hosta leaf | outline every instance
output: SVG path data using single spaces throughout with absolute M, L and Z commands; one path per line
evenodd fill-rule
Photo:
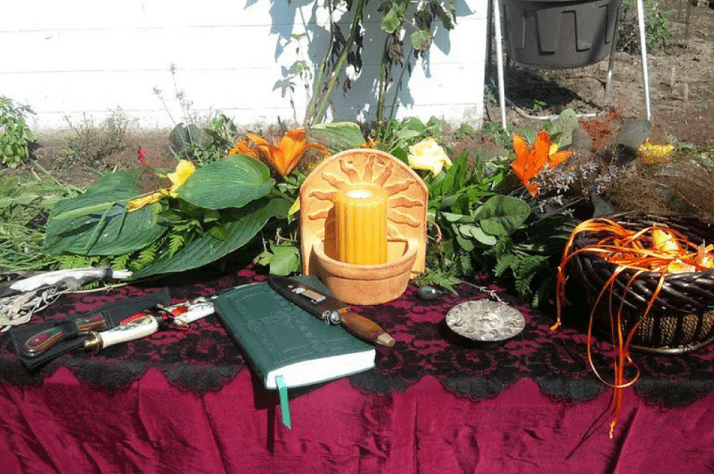
M 215 261 L 248 243 L 263 227 L 269 219 L 274 217 L 285 218 L 291 203 L 287 200 L 266 198 L 251 203 L 243 208 L 239 209 L 232 208 L 223 211 L 221 221 L 227 233 L 225 240 L 218 239 L 207 233 L 187 245 L 172 257 L 166 255 L 160 258 L 153 264 L 134 273 L 132 278 L 136 279 L 153 275 L 180 272 L 200 267 Z
M 156 240 L 165 232 L 166 228 L 155 224 L 152 207 L 161 205 L 154 204 L 130 213 L 126 211 L 125 201 L 141 193 L 133 172 L 120 172 L 102 176 L 84 194 L 60 201 L 54 206 L 46 228 L 46 238 L 42 251 L 47 254 L 72 253 L 83 255 L 115 255 L 129 252 L 143 248 Z
M 221 160 L 208 163 L 200 168 L 188 178 L 186 182 L 177 189 L 176 193 L 186 201 L 199 207 L 215 210 L 232 207 L 239 208 L 266 195 L 274 185 L 274 181 L 270 176 L 270 172 L 266 165 L 259 161 L 243 155 L 235 155 Z

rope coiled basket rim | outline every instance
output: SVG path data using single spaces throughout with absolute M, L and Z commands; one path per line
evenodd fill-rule
M 714 340 L 714 268 L 705 271 L 668 273 L 648 315 L 642 322 L 633 337 L 631 348 L 665 354 L 688 352 L 697 349 Z M 609 302 L 609 289 L 603 296 L 595 311 L 596 325 L 602 330 L 610 331 L 611 322 L 610 313 L 616 314 L 622 303 L 622 326 L 627 332 L 640 320 L 657 289 L 662 273 L 655 271 L 641 272 L 631 284 L 631 280 L 638 270 L 625 267 L 615 278 L 612 285 L 612 311 Z M 714 243 L 714 223 L 691 217 L 669 216 L 656 216 L 628 213 L 604 217 L 634 232 L 653 226 L 667 227 L 679 232 L 695 245 Z M 572 275 L 583 285 L 588 300 L 592 306 L 618 267 L 594 252 L 578 252 L 567 265 L 567 272 Z M 601 232 L 584 231 L 575 236 L 572 249 L 575 252 L 589 245 L 594 245 L 608 234 Z

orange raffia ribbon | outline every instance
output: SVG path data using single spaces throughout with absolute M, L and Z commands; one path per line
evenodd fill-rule
M 593 306 L 588 327 L 587 344 L 588 361 L 597 378 L 614 390 L 610 408 L 612 416 L 609 426 L 609 435 L 611 439 L 621 411 L 624 389 L 634 384 L 639 379 L 639 370 L 631 358 L 629 350 L 632 339 L 642 321 L 648 316 L 664 284 L 666 275 L 674 271 L 700 271 L 713 268 L 712 246 L 694 245 L 680 232 L 664 226 L 651 226 L 636 232 L 629 230 L 609 219 L 590 219 L 577 226 L 570 235 L 565 247 L 557 275 L 557 321 L 551 328 L 554 332 L 561 324 L 561 308 L 565 301 L 565 267 L 572 258 L 581 253 L 594 253 L 617 266 L 601 290 Z M 613 344 L 617 349 L 613 383 L 606 382 L 595 367 L 592 356 L 592 331 L 595 308 L 609 290 L 609 310 Z M 642 315 L 625 336 L 622 329 L 622 314 L 625 298 L 631 286 L 644 272 L 656 272 L 660 274 L 658 283 Z M 614 284 L 620 274 L 627 269 L 636 270 L 625 285 L 617 313 L 613 316 L 613 296 Z M 596 243 L 572 251 L 573 241 L 580 232 L 597 232 L 607 234 Z M 636 373 L 629 381 L 625 376 L 626 367 L 634 367 Z

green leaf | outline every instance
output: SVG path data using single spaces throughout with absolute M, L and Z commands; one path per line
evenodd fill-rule
M 565 109 L 554 122 L 550 133 L 551 141 L 557 143 L 560 148 L 566 147 L 572 144 L 572 133 L 578 126 L 578 121 L 576 113 L 571 109 Z
M 334 123 L 326 123 L 312 126 L 309 131 L 309 136 L 310 140 L 326 146 L 332 155 L 352 148 L 358 148 L 366 143 L 361 129 L 358 124 L 351 122 L 336 122 Z
M 441 212 L 441 215 L 445 218 L 447 222 L 456 222 L 465 223 L 474 222 L 473 217 L 461 214 L 445 212 Z
M 242 207 L 250 202 L 265 196 L 276 182 L 270 176 L 270 171 L 262 162 L 243 155 L 235 155 L 230 157 L 204 165 L 189 177 L 186 182 L 177 189 L 176 193 L 186 201 L 199 207 L 215 210 L 232 207 L 237 208 Z
M 425 51 L 429 49 L 433 40 L 433 36 L 429 30 L 417 30 L 411 34 L 410 38 L 413 48 L 418 51 Z
M 462 154 L 452 164 L 452 165 L 443 175 L 443 179 L 435 180 L 429 187 L 429 195 L 433 197 L 454 195 L 460 191 L 464 186 L 467 175 L 468 169 L 467 154 Z
M 513 196 L 497 195 L 488 199 L 476 212 L 475 219 L 480 222 L 480 225 L 484 232 L 493 236 L 507 236 L 520 227 L 526 220 L 530 214 L 530 206 L 524 201 Z
M 461 248 L 467 252 L 471 252 L 475 247 L 474 243 L 470 240 L 465 238 L 458 234 L 457 235 L 456 233 L 455 238 L 458 244 Z
M 299 270 L 301 266 L 301 262 L 299 249 L 295 246 L 291 245 L 273 245 L 271 248 L 273 254 L 270 260 L 270 273 L 275 275 L 286 276 Z
M 492 235 L 489 235 L 484 232 L 481 227 L 475 226 L 469 226 L 469 231 L 470 235 L 476 239 L 480 243 L 488 246 L 492 246 L 497 243 L 498 239 Z
M 36 194 L 32 193 L 23 193 L 15 198 L 15 203 L 21 205 L 26 205 L 39 198 L 40 196 Z
M 380 24 L 380 29 L 389 35 L 394 33 L 400 29 L 405 17 L 405 5 L 395 3 L 383 17 Z
M 269 219 L 275 217 L 285 219 L 291 204 L 288 200 L 280 199 L 272 199 L 264 198 L 253 202 L 241 209 L 230 208 L 222 212 L 222 221 L 227 232 L 227 239 L 223 240 L 218 239 L 207 233 L 190 243 L 172 257 L 168 256 L 161 257 L 153 264 L 134 273 L 132 279 L 138 279 L 153 275 L 180 272 L 200 267 L 213 262 L 225 256 L 246 244 L 262 229 Z
M 157 225 L 153 218 L 153 207 L 162 205 L 158 203 L 127 213 L 125 201 L 141 194 L 133 172 L 119 172 L 106 175 L 98 179 L 93 186 L 81 195 L 60 201 L 54 206 L 46 228 L 46 239 L 42 251 L 47 254 L 72 253 L 83 255 L 113 255 L 126 253 L 143 248 L 156 240 L 166 231 L 166 227 Z
M 230 236 L 228 231 L 225 227 L 220 225 L 217 225 L 212 227 L 208 230 L 208 234 L 217 239 L 223 241 L 227 240 Z
M 180 123 L 174 127 L 170 133 L 169 139 L 176 153 L 180 152 L 190 145 L 197 145 L 203 141 L 204 135 L 200 128 L 193 124 L 186 126 L 182 123 Z

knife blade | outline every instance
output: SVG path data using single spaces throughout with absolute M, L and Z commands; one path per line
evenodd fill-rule
M 285 298 L 311 314 L 331 325 L 341 324 L 354 335 L 369 342 L 391 347 L 395 344 L 395 339 L 373 321 L 352 311 L 350 306 L 328 294 L 324 291 L 313 286 L 289 277 L 282 277 L 270 275 L 268 279 L 268 284 L 272 289 Z

